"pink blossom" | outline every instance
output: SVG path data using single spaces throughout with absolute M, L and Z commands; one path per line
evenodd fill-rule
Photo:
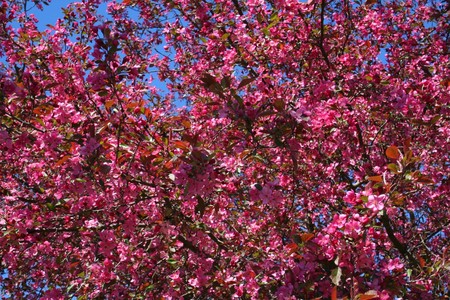
M 89 220 L 85 222 L 85 226 L 88 228 L 95 228 L 99 226 L 100 224 L 97 219 L 92 219 L 90 220 Z
M 88 155 L 90 154 L 99 147 L 100 147 L 100 145 L 95 138 L 90 137 L 89 139 L 88 137 L 86 144 L 80 148 L 80 154 L 83 155 Z
M 357 198 L 355 192 L 353 190 L 349 190 L 343 198 L 344 201 L 349 204 L 354 205 L 357 203 Z
M 383 210 L 384 206 L 384 203 L 386 199 L 386 195 L 369 195 L 368 197 L 368 201 L 366 205 L 367 208 L 371 209 L 375 213 L 380 211 Z

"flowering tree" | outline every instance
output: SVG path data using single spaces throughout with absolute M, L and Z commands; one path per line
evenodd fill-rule
M 450 132 L 449 6 L 447 1 L 315 0 L 306 3 L 296 0 L 201 0 L 107 1 L 107 13 L 100 10 L 102 0 L 82 0 L 64 8 L 64 17 L 40 31 L 30 9 L 45 9 L 50 1 L 2 0 L 0 10 L 0 50 L 2 65 L 0 76 L 0 249 L 1 264 L 0 294 L 15 298 L 76 299 L 214 299 L 341 299 L 436 299 L 449 294 Z

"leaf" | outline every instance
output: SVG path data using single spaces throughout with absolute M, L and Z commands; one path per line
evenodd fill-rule
M 278 99 L 274 101 L 274 106 L 276 110 L 280 112 L 284 110 L 285 106 L 285 102 L 281 99 Z
M 377 182 L 382 182 L 383 180 L 381 175 L 375 175 L 377 176 L 372 176 L 368 177 L 369 182 L 370 181 Z
M 183 120 L 181 121 L 183 122 L 181 122 L 184 127 L 188 129 L 192 128 L 191 127 L 191 122 L 189 120 L 185 119 Z
M 233 96 L 237 101 L 238 102 L 240 107 L 243 107 L 244 103 L 244 101 L 240 96 L 235 93 L 234 92 Z
M 173 162 L 170 160 L 168 161 L 164 164 L 164 167 L 167 169 L 172 169 L 173 167 Z
M 206 206 L 207 206 L 205 202 L 202 197 L 198 196 L 197 197 L 197 201 L 198 199 L 197 205 L 195 207 L 195 212 L 200 214 L 201 217 L 203 217 L 205 210 Z
M 213 85 L 217 83 L 215 77 L 207 73 L 205 73 L 202 78 L 199 79 L 204 83 L 204 86 L 208 87 Z
M 313 239 L 315 235 L 312 233 L 304 233 L 306 234 L 302 234 L 301 237 L 302 242 L 304 242 L 304 243 L 312 239 L 312 237 Z
M 434 183 L 433 179 L 426 175 L 420 175 L 417 180 L 419 182 L 425 184 L 434 184 Z
M 34 109 L 33 112 L 34 113 L 37 115 L 45 115 L 49 114 L 53 111 L 54 107 L 48 104 L 42 104 Z
M 399 195 L 399 196 L 394 198 L 393 200 L 393 204 L 396 206 L 403 206 L 405 201 L 405 196 Z
M 448 87 L 446 88 L 450 87 L 450 78 L 447 78 L 443 80 L 439 83 L 444 87 Z
M 411 139 L 412 141 L 411 137 L 409 137 L 405 139 L 404 142 L 404 151 L 405 153 L 409 151 L 411 146 Z
M 270 19 L 271 23 L 266 27 L 267 30 L 273 27 L 278 24 L 280 20 L 278 14 L 276 13 L 272 15 Z
M 126 108 L 131 110 L 137 107 L 138 105 L 139 107 L 139 103 L 137 102 L 131 102 L 129 103 L 125 106 Z
M 408 278 L 410 278 L 412 274 L 412 269 L 407 269 L 407 274 Z
M 425 261 L 422 256 L 418 255 L 417 256 L 419 263 L 420 267 L 423 268 L 425 267 Z
M 238 89 L 239 89 L 249 84 L 255 80 L 256 80 L 256 77 L 246 77 L 244 78 L 243 78 L 238 87 Z
M 271 22 L 275 21 L 279 21 L 279 19 L 278 12 L 275 12 L 271 15 L 270 20 Z
M 221 38 L 223 40 L 221 41 L 225 41 L 229 38 L 230 34 L 231 33 L 224 33 Z
M 97 94 L 102 97 L 104 97 L 108 95 L 108 91 L 105 89 L 99 89 L 98 91 L 97 89 Z
M 405 153 L 403 160 L 405 164 L 406 162 L 407 164 L 410 163 L 412 158 L 413 158 L 413 154 L 411 150 L 407 150 Z
M 434 125 L 439 121 L 441 117 L 440 115 L 437 115 L 428 121 L 425 121 L 421 119 L 413 119 L 411 122 L 414 124 L 419 125 L 430 126 Z
M 44 121 L 40 118 L 36 118 L 35 121 L 37 122 L 44 127 L 45 127 L 45 125 Z
M 391 159 L 398 160 L 400 157 L 400 152 L 397 146 L 391 146 L 386 149 L 386 156 Z
M 188 142 L 179 140 L 175 140 L 177 141 L 174 141 L 174 145 L 175 147 L 183 150 L 187 150 L 189 149 L 189 145 L 190 145 Z
M 338 267 L 332 270 L 330 277 L 334 285 L 339 286 L 341 279 L 342 273 L 342 269 L 339 267 Z
M 432 119 L 431 119 L 429 123 L 432 125 L 436 124 L 440 119 L 442 117 L 439 115 L 434 116 Z
M 115 101 L 113 100 L 109 100 L 105 101 L 105 107 L 106 109 L 110 109 L 115 103 Z
M 67 288 L 66 292 L 68 293 L 76 286 L 75 282 L 74 284 L 72 284 Z
M 444 266 L 445 269 L 449 271 L 450 271 L 450 263 L 446 263 Z
M 332 289 L 331 296 L 331 300 L 337 300 L 337 286 L 334 286 Z
M 72 156 L 68 155 L 65 155 L 65 156 L 61 158 L 61 159 L 56 162 L 55 166 L 58 167 L 56 166 L 61 166 L 65 162 Z
M 217 82 L 215 77 L 207 73 L 205 73 L 202 78 L 199 79 L 204 83 L 203 86 L 212 92 L 224 98 L 222 86 Z
M 378 298 L 378 294 L 377 291 L 371 290 L 370 290 L 366 292 L 366 293 L 358 295 L 357 299 L 362 300 L 368 300 Z
M 395 163 L 391 163 L 387 165 L 387 167 L 392 173 L 396 174 L 400 173 L 398 169 L 398 167 Z
M 225 88 L 229 88 L 231 83 L 231 80 L 229 76 L 223 76 L 223 77 L 220 84 L 221 84 L 221 86 Z
M 110 166 L 106 164 L 102 164 L 101 166 L 100 164 L 99 170 L 102 174 L 106 175 L 109 174 L 110 170 L 111 172 L 111 168 Z
M 365 5 L 368 6 L 375 5 L 373 4 L 377 3 L 377 0 L 366 0 Z
M 51 203 L 46 203 L 46 207 L 51 211 L 55 211 L 55 205 Z
M 299 247 L 297 243 L 293 242 L 294 243 L 291 243 L 285 246 L 289 249 L 288 251 L 288 255 L 290 255 L 298 250 Z
M 99 135 L 101 134 L 109 127 L 110 123 L 109 122 L 107 123 L 96 130 L 95 135 Z

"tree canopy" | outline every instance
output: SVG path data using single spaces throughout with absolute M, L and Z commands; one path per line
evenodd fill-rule
M 47 0 L 0 0 L 0 295 L 17 299 L 314 299 L 444 299 L 449 294 L 450 176 L 450 22 L 448 1 L 340 0 L 164 0 L 78 1 L 68 5 L 59 21 L 40 30 L 33 12 L 55 4 Z

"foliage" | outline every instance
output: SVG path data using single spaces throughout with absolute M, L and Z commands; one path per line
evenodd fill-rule
M 62 19 L 40 31 L 30 7 L 45 8 L 51 1 L 2 0 L 0 10 L 0 52 L 3 64 L 0 76 L 0 252 L 3 275 L 0 281 L 0 293 L 13 298 L 142 299 L 310 299 L 317 297 L 336 299 L 434 299 L 443 298 L 449 293 L 450 131 L 449 1 L 313 0 L 306 3 L 298 0 L 199 0 L 107 1 L 107 16 L 101 16 L 101 0 L 85 0 L 68 5 Z

